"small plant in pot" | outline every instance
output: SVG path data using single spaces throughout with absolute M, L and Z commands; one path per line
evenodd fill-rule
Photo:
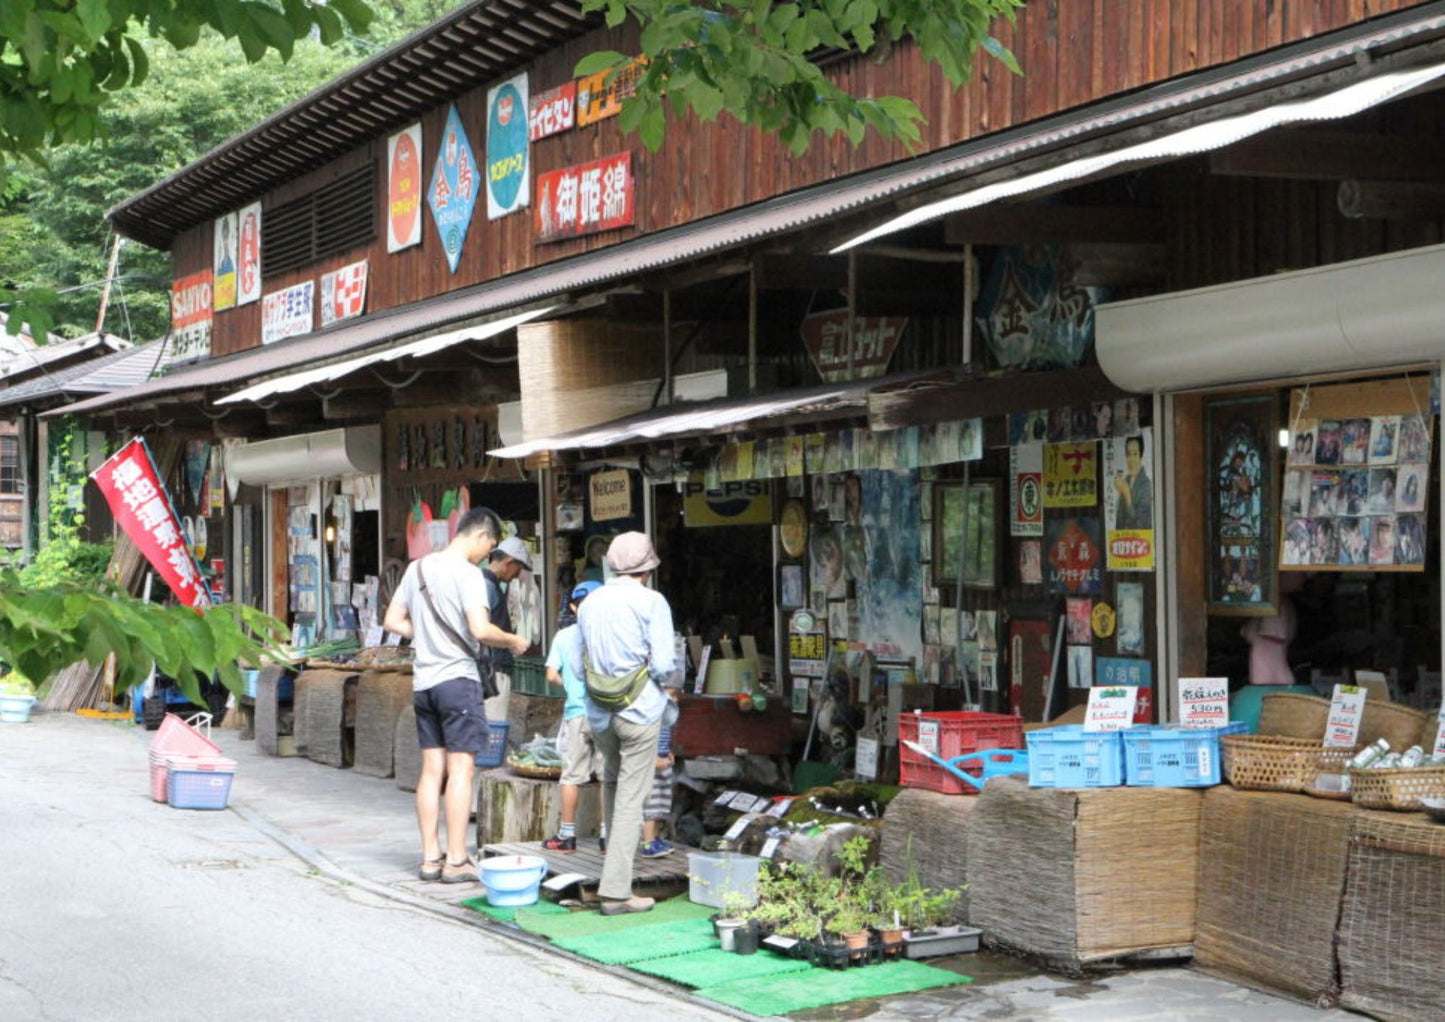
M 729 890 L 722 897 L 722 907 L 719 913 L 713 917 L 714 928 L 723 950 L 734 950 L 737 932 L 745 927 L 756 927 L 748 918 L 751 900 L 740 892 Z
M 0 678 L 0 720 L 9 723 L 22 723 L 26 722 L 36 701 L 34 684 L 27 678 L 13 669 Z

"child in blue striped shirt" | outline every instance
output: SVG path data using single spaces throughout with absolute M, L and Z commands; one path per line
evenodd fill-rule
M 681 690 L 669 687 L 666 692 L 671 700 L 663 714 L 656 759 L 654 783 L 645 803 L 642 841 L 638 848 L 638 855 L 647 858 L 665 857 L 674 851 L 674 846 L 660 836 L 662 822 L 671 818 L 674 771 L 674 758 L 671 751 L 671 739 L 673 728 L 680 714 L 679 698 Z

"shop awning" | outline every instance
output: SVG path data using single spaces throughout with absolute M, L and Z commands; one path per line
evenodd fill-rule
M 795 417 L 814 421 L 861 416 L 866 412 L 868 394 L 877 386 L 922 377 L 928 374 L 910 373 L 898 375 L 787 391 L 741 399 L 725 399 L 661 407 L 583 429 L 537 439 L 489 451 L 493 457 L 523 458 L 544 452 L 554 453 L 601 449 L 629 444 L 778 426 L 780 419 Z
M 1050 168 L 980 187 L 908 211 L 841 244 L 832 251 L 838 253 L 954 213 L 977 208 L 996 201 L 1095 176 L 1125 164 L 1163 161 L 1210 152 L 1280 126 L 1344 119 L 1400 97 L 1445 76 L 1445 62 L 1424 67 L 1382 74 L 1309 99 L 1280 103 L 1240 115 L 1231 116 L 1171 132 L 1160 137 L 1089 156 L 1082 156 Z
M 293 392 L 307 386 L 336 380 L 368 366 L 410 356 L 423 357 L 464 342 L 484 340 L 504 333 L 554 310 L 558 306 L 547 306 L 493 322 L 434 335 L 396 347 L 380 349 L 357 357 L 266 380 L 217 400 L 217 405 L 248 401 L 259 401 L 276 394 Z

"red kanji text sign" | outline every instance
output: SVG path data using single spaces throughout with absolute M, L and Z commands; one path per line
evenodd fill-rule
M 534 214 L 535 237 L 540 243 L 630 226 L 634 221 L 634 188 L 629 151 L 586 163 L 537 175 L 537 197 Z
M 196 561 L 182 534 L 180 524 L 145 442 L 138 437 L 130 441 L 90 475 L 105 498 L 118 525 L 132 540 L 182 603 L 200 610 L 210 606 L 209 595 Z

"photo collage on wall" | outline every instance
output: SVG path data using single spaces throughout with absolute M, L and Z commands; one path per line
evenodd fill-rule
M 1334 419 L 1309 417 L 1292 423 L 1281 495 L 1282 544 L 1279 564 L 1283 568 L 1306 567 L 1364 570 L 1387 568 L 1423 571 L 1426 547 L 1426 517 L 1432 430 L 1431 419 L 1422 413 Z

